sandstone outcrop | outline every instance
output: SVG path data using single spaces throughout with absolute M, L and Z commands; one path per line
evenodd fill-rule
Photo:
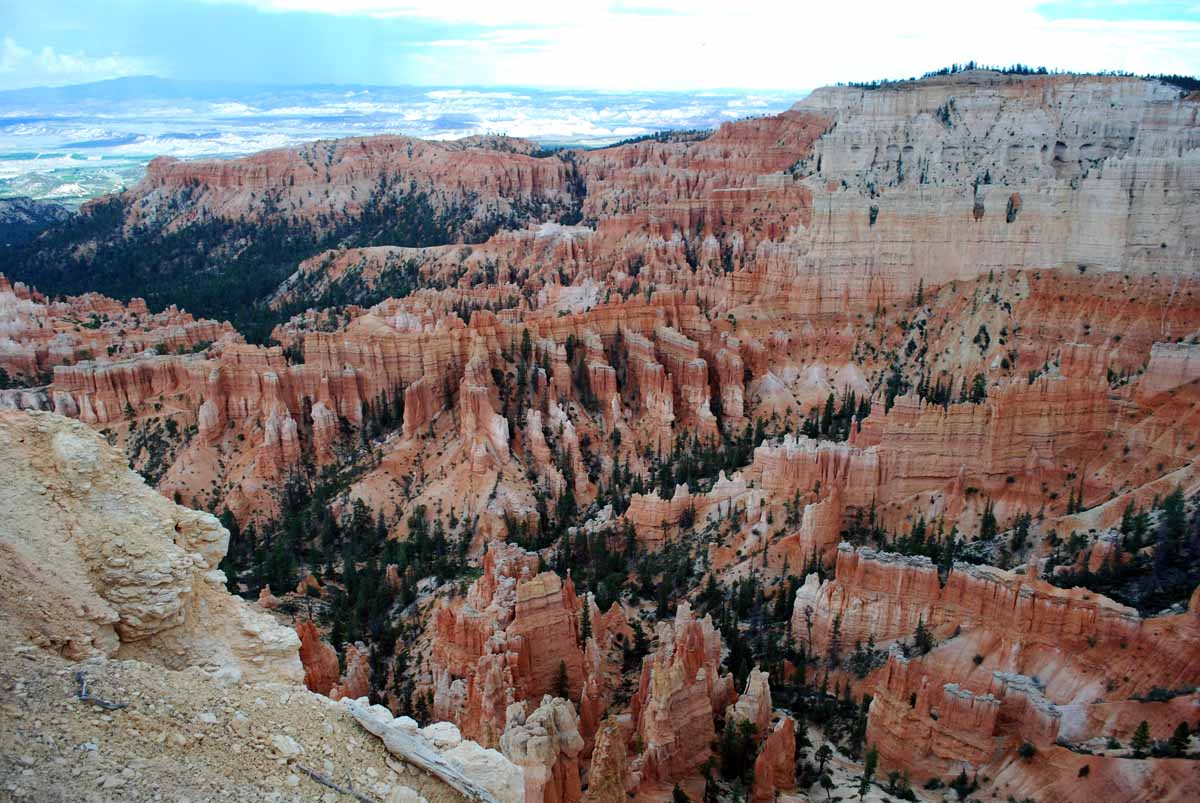
M 569 576 L 540 570 L 570 542 L 577 555 L 598 547 L 687 552 L 701 573 L 725 585 L 753 576 L 773 598 L 802 567 L 836 565 L 833 579 L 806 578 L 792 609 L 791 636 L 819 654 L 874 639 L 890 656 L 863 679 L 830 667 L 834 681 L 874 695 L 867 732 L 887 767 L 943 778 L 967 765 L 1038 798 L 1072 796 L 1053 775 L 1082 767 L 1055 742 L 1127 737 L 1131 722 L 1160 719 L 1139 696 L 1196 685 L 1196 598 L 1186 614 L 1148 617 L 1084 589 L 1058 589 L 1036 578 L 1049 541 L 1087 533 L 1088 548 L 1070 566 L 1098 571 L 1128 560 L 1112 532 L 1126 504 L 1199 489 L 1200 362 L 1197 358 L 1200 137 L 1194 102 L 1162 82 L 1115 76 L 1020 76 L 974 70 L 912 82 L 822 88 L 784 114 L 727 123 L 711 134 L 677 133 L 607 148 L 547 155 L 526 142 L 490 137 L 446 144 L 380 136 L 319 143 L 224 161 L 154 161 L 141 183 L 118 198 L 131 248 L 202 221 L 302 230 L 369 245 L 299 255 L 296 271 L 261 300 L 277 313 L 313 306 L 274 327 L 275 347 L 248 345 L 227 325 L 92 294 L 56 301 L 0 278 L 0 366 L 6 370 L 0 408 L 52 409 L 98 430 L 166 495 L 264 527 L 275 524 L 290 491 L 313 492 L 339 527 L 363 504 L 389 540 L 381 583 L 405 602 L 388 613 L 410 619 L 411 704 L 441 720 L 420 737 L 441 751 L 463 736 L 508 751 L 526 771 L 528 800 L 576 801 L 582 768 L 594 799 L 617 800 L 639 785 L 648 795 L 698 772 L 720 720 L 753 722 L 761 743 L 753 797 L 762 802 L 790 786 L 795 747 L 787 718 L 774 727 L 768 677 L 755 670 L 740 698 L 721 671 L 721 638 L 683 602 L 674 622 L 660 622 L 627 717 L 610 728 L 632 632 L 622 602 L 603 614 Z M 71 538 L 31 553 L 9 543 L 19 619 L 65 653 L 133 655 L 266 676 L 286 650 L 262 612 L 219 596 L 220 527 L 155 499 L 165 552 L 103 519 L 115 506 L 71 514 Z M 973 541 L 987 512 L 1002 532 L 1027 513 L 1037 520 L 1014 571 L 850 548 L 865 521 L 897 538 L 924 526 Z M 368 645 L 347 645 L 345 677 L 313 623 L 296 625 L 308 687 L 352 700 L 372 694 Z M 416 578 L 401 555 L 425 524 L 482 571 L 465 595 L 454 577 Z M 1092 799 L 1123 798 L 1184 773 L 1097 755 Z M 43 499 L 58 519 L 65 499 L 93 501 L 101 480 L 41 480 L 11 499 Z M 36 559 L 45 550 L 72 576 L 46 583 Z M 930 653 L 904 652 L 919 623 L 934 634 Z M 1014 746 L 1028 740 L 1040 753 L 1023 769 L 1013 761 Z M 422 232 L 391 232 L 390 218 L 429 223 Z M 343 594 L 335 564 L 324 593 Z M 216 607 L 235 614 L 204 630 Z M 29 460 L 54 460 L 51 442 Z M 1174 717 L 1186 702 L 1158 705 Z
M 329 695 L 331 690 L 339 680 L 340 666 L 337 654 L 334 648 L 320 636 L 312 620 L 304 620 L 296 624 L 295 630 L 300 639 L 299 655 L 304 669 L 304 683 L 309 690 L 320 694 Z
M 124 358 L 152 350 L 163 354 L 203 351 L 216 342 L 235 342 L 239 338 L 230 324 L 198 319 L 172 306 L 158 313 L 151 313 L 142 299 L 134 298 L 127 305 L 94 293 L 52 301 L 20 282 L 13 284 L 0 273 L 0 367 L 10 376 L 32 381 L 50 372 L 55 366 L 86 362 L 96 358 Z
M 514 703 L 508 707 L 505 730 L 500 740 L 501 752 L 524 770 L 525 803 L 579 803 L 581 796 L 579 758 L 584 742 L 579 732 L 575 711 L 569 701 L 548 696 L 527 716 L 524 703 Z
M 357 699 L 369 696 L 371 688 L 371 670 L 368 649 L 361 643 L 345 645 L 345 671 L 342 675 L 340 681 L 329 690 L 330 699 L 339 700 L 344 698 Z
M 750 799 L 758 803 L 774 800 L 777 792 L 795 789 L 796 746 L 795 731 L 795 721 L 786 716 L 781 718 L 763 744 L 754 766 L 754 781 Z
M 272 223 L 284 209 L 325 226 L 359 218 L 368 206 L 404 205 L 407 198 L 446 213 L 452 210 L 463 218 L 456 233 L 470 238 L 486 232 L 521 209 L 535 208 L 547 218 L 555 218 L 575 205 L 569 188 L 570 170 L 562 161 L 534 159 L 525 154 L 533 147 L 524 141 L 504 138 L 470 139 L 440 144 L 390 135 L 313 143 L 299 148 L 273 150 L 236 160 L 185 162 L 164 157 L 152 160 L 142 181 L 127 192 L 129 224 L 152 222 L 175 230 L 196 221 L 204 210 L 209 215 L 228 220 L 246 219 Z M 191 203 L 181 209 L 170 202 L 185 188 L 191 188 Z M 268 190 L 282 193 L 268 204 Z
M 0 455 L 6 480 L 0 493 L 0 510 L 6 523 L 1 544 L 10 571 L 3 604 L 37 644 L 77 659 L 94 654 L 135 658 L 179 669 L 194 665 L 229 678 L 299 682 L 303 677 L 296 634 L 226 592 L 223 573 L 216 569 L 228 546 L 228 533 L 212 515 L 177 506 L 153 491 L 128 469 L 123 457 L 86 425 L 51 414 L 0 411 Z
M 727 708 L 725 715 L 726 724 L 748 723 L 753 726 L 756 739 L 760 741 L 766 739 L 770 730 L 772 707 L 769 680 L 769 675 L 755 667 L 748 677 L 745 691 L 740 695 L 735 703 Z
M 591 756 L 591 765 L 588 777 L 588 787 L 582 797 L 583 803 L 626 803 L 629 792 L 635 788 L 638 779 L 629 773 L 625 732 L 614 718 L 609 718 L 602 723 L 597 731 L 595 746 Z
M 584 684 L 584 660 L 578 633 L 581 606 L 569 577 L 565 582 L 552 572 L 537 573 L 538 557 L 516 546 L 493 542 L 484 557 L 482 576 L 474 582 L 459 606 L 444 605 L 436 610 L 430 627 L 435 635 L 431 659 L 437 679 L 435 713 L 459 724 L 465 734 L 485 745 L 498 744 L 507 724 L 509 706 L 516 702 L 539 699 L 556 688 L 561 667 L 565 668 L 570 696 L 577 699 Z
M 1145 396 L 1152 396 L 1200 379 L 1200 345 L 1193 343 L 1155 343 L 1152 347 L 1145 374 L 1138 386 L 1139 392 Z
M 1083 589 L 1061 589 L 1038 580 L 985 566 L 955 563 L 943 580 L 929 560 L 840 546 L 836 577 L 821 584 L 811 575 L 796 596 L 793 631 L 823 655 L 829 648 L 835 623 L 843 646 L 858 641 L 892 642 L 886 665 L 871 675 L 866 686 L 873 696 L 866 737 L 879 751 L 883 765 L 931 775 L 944 774 L 962 767 L 997 767 L 1021 741 L 1048 749 L 1062 738 L 1077 741 L 1130 733 L 1113 730 L 1112 701 L 1146 694 L 1153 687 L 1186 687 L 1200 678 L 1191 666 L 1197 648 L 1195 623 L 1190 613 L 1144 619 L 1131 609 Z M 904 645 L 921 622 L 935 638 L 934 651 L 918 657 Z M 1150 714 L 1126 714 L 1126 729 Z
M 815 575 L 810 575 L 796 597 L 793 622 L 794 633 L 807 633 L 806 608 L 813 611 L 813 643 L 821 652 L 827 646 L 834 619 L 839 617 L 843 644 L 870 638 L 881 641 L 910 636 L 920 620 L 935 631 L 979 627 L 995 628 L 1016 643 L 1071 646 L 1089 638 L 1108 644 L 1136 640 L 1143 623 L 1134 610 L 1082 589 L 1062 589 L 991 567 L 955 562 L 943 585 L 936 568 L 928 558 L 903 556 L 844 544 L 839 548 L 836 578 L 819 584 Z
M 686 776 L 705 762 L 711 753 L 710 746 L 715 736 L 714 711 L 722 710 L 735 696 L 731 676 L 719 673 L 722 642 L 709 617 L 697 620 L 686 603 L 680 603 L 674 622 L 659 624 L 659 649 L 644 659 L 639 688 L 632 702 L 632 712 L 637 732 L 646 749 L 633 763 L 632 771 L 639 773 L 643 781 L 674 781 Z
M 498 751 L 485 748 L 472 741 L 464 740 L 455 727 L 446 723 L 436 723 L 421 729 L 415 721 L 407 717 L 394 718 L 386 707 L 371 704 L 365 699 L 344 698 L 341 703 L 365 729 L 381 739 L 389 752 L 444 781 L 468 798 L 490 803 L 525 803 L 525 784 L 521 768 L 514 764 Z

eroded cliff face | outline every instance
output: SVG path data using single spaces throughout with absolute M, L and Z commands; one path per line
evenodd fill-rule
M 213 343 L 239 340 L 229 323 L 196 319 L 172 306 L 158 313 L 151 313 L 141 298 L 123 304 L 95 293 L 52 301 L 20 282 L 12 283 L 0 274 L 0 366 L 10 378 L 22 380 L 34 386 L 41 384 L 38 380 L 50 376 L 55 366 L 95 360 L 110 361 L 153 350 L 159 353 L 201 352 Z
M 231 595 L 224 588 L 225 575 L 216 568 L 227 548 L 229 534 L 212 515 L 177 506 L 147 487 L 104 440 L 86 425 L 51 414 L 0 411 L 0 454 L 6 479 L 0 498 L 4 521 L 2 546 L 11 572 L 4 594 L 4 608 L 35 643 L 77 660 L 92 654 L 133 658 L 178 669 L 197 665 L 215 674 L 236 679 L 299 682 L 303 677 L 295 634 Z
M 1134 610 L 1082 588 L 1064 589 L 992 567 L 956 563 L 943 579 L 928 558 L 904 556 L 841 545 L 835 578 L 822 582 L 811 574 L 796 599 L 792 630 L 818 654 L 829 654 L 831 642 L 892 644 L 885 665 L 869 676 L 863 688 L 873 695 L 866 737 L 879 751 L 883 764 L 939 777 L 963 767 L 994 770 L 1012 764 L 1017 777 L 1023 773 L 1013 751 L 1026 741 L 1040 750 L 1069 753 L 1055 743 L 1082 744 L 1094 739 L 1128 739 L 1140 718 L 1154 718 L 1157 704 L 1138 701 L 1153 688 L 1189 688 L 1197 683 L 1196 650 L 1200 649 L 1195 612 L 1143 619 Z M 933 651 L 919 656 L 907 643 L 921 623 L 936 643 Z M 1089 787 L 1065 793 L 1067 799 L 1085 799 Z M 1118 699 L 1127 710 L 1115 717 L 1109 710 Z M 1137 785 L 1131 782 L 1120 787 L 1131 793 Z M 1164 768 L 1151 764 L 1147 769 L 1155 774 Z
M 507 722 L 500 743 L 503 753 L 524 770 L 525 803 L 578 803 L 581 798 L 579 758 L 585 742 L 580 734 L 574 708 L 568 700 L 547 696 L 527 715 L 525 703 L 512 703 L 507 712 Z
M 776 793 L 790 791 L 796 787 L 796 750 L 795 723 L 790 717 L 784 716 L 776 724 L 764 743 L 754 765 L 754 781 L 751 798 L 758 803 L 775 799 Z
M 881 91 L 832 86 L 815 91 L 795 108 L 833 118 L 837 125 L 815 144 L 818 176 L 849 191 L 829 193 L 830 221 L 866 236 L 837 238 L 828 230 L 819 262 L 830 269 L 855 268 L 884 241 L 901 244 L 880 273 L 901 276 L 920 264 L 925 286 L 1011 268 L 1085 268 L 1148 274 L 1152 272 L 1186 274 L 1196 231 L 1194 220 L 1186 220 L 1189 203 L 1176 192 L 1190 192 L 1197 180 L 1195 109 L 1174 88 L 1151 82 L 1074 76 L 1018 77 L 980 71 L 896 85 Z M 833 243 L 849 243 L 840 254 L 828 248 Z
M 193 502 L 228 506 L 240 518 L 273 507 L 268 492 L 308 457 L 319 465 L 342 462 L 367 414 L 388 408 L 409 440 L 454 428 L 472 445 L 437 463 L 393 443 L 384 475 L 364 482 L 359 494 L 373 505 L 396 474 L 438 477 L 415 501 L 429 505 L 467 496 L 497 533 L 505 513 L 528 516 L 532 493 L 502 467 L 512 457 L 558 494 L 563 474 L 528 426 L 530 410 L 592 444 L 621 436 L 590 468 L 571 455 L 578 492 L 594 497 L 596 478 L 622 463 L 645 473 L 644 448 L 668 452 L 681 435 L 710 439 L 772 414 L 797 425 L 831 393 L 878 398 L 894 375 L 916 395 L 855 424 L 845 468 L 866 481 L 832 507 L 877 504 L 887 526 L 899 526 L 917 503 L 926 517 L 948 515 L 968 528 L 980 515 L 970 487 L 993 499 L 1003 516 L 1045 503 L 1088 465 L 1082 494 L 1092 501 L 1193 460 L 1185 435 L 1163 432 L 1180 417 L 1154 418 L 1171 390 L 1187 392 L 1196 377 L 1188 356 L 1200 299 L 1195 277 L 1196 106 L 1165 85 L 1135 79 L 1007 76 L 978 72 L 873 89 L 822 89 L 783 116 L 728 124 L 704 140 L 641 143 L 560 157 L 532 159 L 524 146 L 494 141 L 439 145 L 382 138 L 331 143 L 225 163 L 160 164 L 132 194 L 147 211 L 174 195 L 173 225 L 185 226 L 199 210 L 239 210 L 270 186 L 289 197 L 327 174 L 341 194 L 380 165 L 428 186 L 518 205 L 563 191 L 558 172 L 578 177 L 583 224 L 514 226 L 478 244 L 427 247 L 375 246 L 314 255 L 274 293 L 275 306 L 348 298 L 374 307 L 303 313 L 274 332 L 288 354 L 234 345 L 192 362 L 182 359 L 91 365 L 56 376 L 40 404 L 119 431 L 128 411 L 147 422 L 144 404 L 173 400 L 177 425 L 196 427 L 204 444 L 174 452 L 160 484 Z M 13 339 L 14 367 L 36 349 L 43 336 L 23 327 Z M 809 535 L 795 552 L 833 556 L 834 535 Z M 983 405 L 955 404 L 978 373 L 989 391 Z M 332 190 L 320 213 L 353 216 L 359 207 Z M 951 404 L 929 405 L 929 391 L 943 382 Z M 51 317 L 59 331 L 76 328 L 66 307 Z M 1085 452 L 1101 437 L 1108 448 L 1099 466 Z M 794 487 L 817 503 L 830 488 Z M 677 515 L 634 510 L 637 523 Z M 1145 433 L 1130 433 L 1146 410 L 1153 418 Z M 487 499 L 501 473 L 505 500 Z
M 450 220 L 450 229 L 470 234 L 488 230 L 527 213 L 557 215 L 575 205 L 570 188 L 570 166 L 556 159 L 531 159 L 532 143 L 504 138 L 472 138 L 450 143 L 427 142 L 410 138 L 386 136 L 318 142 L 299 148 L 269 151 L 242 159 L 219 162 L 187 162 L 166 158 L 152 160 L 142 181 L 127 192 L 126 226 L 157 224 L 172 230 L 214 218 L 232 220 L 243 218 L 274 224 L 285 214 L 326 227 L 388 208 L 389 204 L 408 201 L 410 214 L 421 208 Z
M 589 777 L 588 787 L 582 798 L 585 803 L 623 803 L 628 799 L 627 794 L 635 782 L 628 770 L 626 736 L 619 723 L 615 719 L 609 718 L 598 729 Z

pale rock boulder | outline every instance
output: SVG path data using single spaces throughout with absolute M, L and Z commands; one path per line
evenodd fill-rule
M 128 467 L 123 456 L 86 425 L 51 413 L 0 412 L 0 548 L 0 559 L 7 568 L 0 604 L 37 644 L 77 660 L 96 654 L 141 660 L 175 669 L 198 667 L 229 680 L 300 682 L 303 677 L 296 634 L 224 590 L 225 575 L 216 568 L 227 550 L 229 534 L 212 515 L 178 506 L 151 489 Z
M 407 786 L 396 786 L 391 791 L 387 799 L 387 803 L 427 803 L 426 798 Z
M 405 761 L 437 777 L 468 797 L 486 803 L 522 803 L 526 798 L 523 770 L 496 750 L 482 747 L 478 743 L 462 739 L 458 729 L 450 723 L 434 723 L 422 729 L 409 717 L 393 718 L 389 710 L 382 705 L 370 705 L 368 698 L 343 698 L 340 702 L 366 730 L 382 740 L 387 750 Z

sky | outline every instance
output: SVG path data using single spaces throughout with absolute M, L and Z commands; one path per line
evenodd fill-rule
M 1006 0 L 974 3 L 961 0 L 820 2 L 745 0 L 531 0 L 340 0 L 0 0 L 0 89 L 57 86 L 135 75 L 194 80 L 288 84 L 310 83 L 455 86 L 517 86 L 611 90 L 698 90 L 724 88 L 804 90 L 835 82 L 908 77 L 957 62 L 1018 63 L 1079 71 L 1118 70 L 1142 73 L 1200 74 L 1200 0 L 1170 2 Z

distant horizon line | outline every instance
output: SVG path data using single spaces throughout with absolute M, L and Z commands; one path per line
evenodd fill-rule
M 151 73 L 132 75 L 69 84 L 41 84 L 0 89 L 0 97 L 17 93 L 48 92 L 106 86 L 137 82 L 158 82 L 180 86 L 202 86 L 212 88 L 285 90 L 290 89 L 455 89 L 492 91 L 527 90 L 542 92 L 575 92 L 605 95 L 671 95 L 760 93 L 776 96 L 795 95 L 801 98 L 820 88 L 841 86 L 868 87 L 904 83 L 970 71 L 981 71 L 1023 76 L 1114 76 L 1153 80 L 1168 78 L 1188 78 L 1200 82 L 1200 77 L 1174 73 L 1150 73 L 1140 74 L 1116 70 L 1080 70 L 1026 66 L 1016 62 L 1012 65 L 988 65 L 976 62 L 964 62 L 928 71 L 924 74 L 864 81 L 842 81 L 785 89 L 745 86 L 713 86 L 682 89 L 658 88 L 607 88 L 560 85 L 542 85 L 515 83 L 430 83 L 408 82 L 397 83 L 289 82 L 167 77 Z M 1013 72 L 1014 67 L 1024 67 L 1027 72 Z
M 777 95 L 797 93 L 810 94 L 816 87 L 801 87 L 786 89 L 755 87 L 698 87 L 686 89 L 648 88 L 606 88 L 559 85 L 540 85 L 513 83 L 351 83 L 338 82 L 332 83 L 308 82 L 296 83 L 261 81 L 236 81 L 224 79 L 186 78 L 166 77 L 150 73 L 65 84 L 44 84 L 0 89 L 0 96 L 11 93 L 84 88 L 138 81 L 154 81 L 186 85 L 200 85 L 212 87 L 285 89 L 290 88 L 435 89 L 469 89 L 492 90 L 517 89 L 551 92 L 584 92 L 600 94 L 675 94 L 756 92 Z

